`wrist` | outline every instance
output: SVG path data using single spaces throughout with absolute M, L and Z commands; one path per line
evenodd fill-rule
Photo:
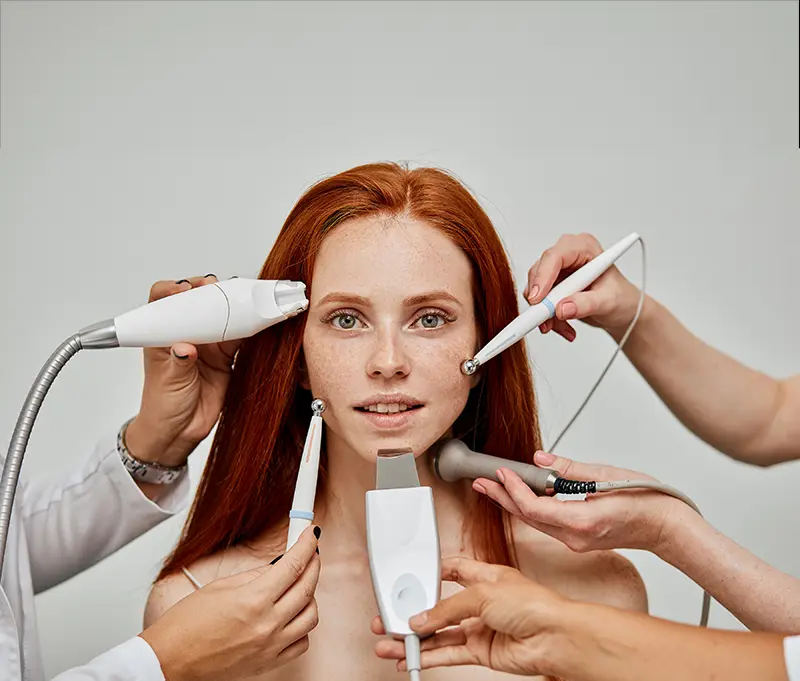
M 595 617 L 592 613 L 593 605 L 564 599 L 556 608 L 542 637 L 542 645 L 540 651 L 540 661 L 536 669 L 549 677 L 564 678 L 584 678 L 581 674 L 591 667 L 591 659 L 586 659 L 587 655 L 591 656 L 591 645 L 596 636 L 592 631 L 593 622 Z
M 703 523 L 702 517 L 692 509 L 681 502 L 680 504 L 676 504 L 666 516 L 663 522 L 662 530 L 653 546 L 649 550 L 667 563 L 675 566 L 681 556 L 685 556 L 692 533 L 696 531 L 697 522 Z
M 612 337 L 615 342 L 619 343 L 633 320 L 640 301 L 641 290 L 630 284 L 631 289 L 630 296 L 630 301 L 625 307 L 629 310 L 623 317 L 624 321 L 620 323 L 612 323 L 604 326 L 604 330 Z M 642 303 L 642 308 L 638 319 L 631 332 L 628 342 L 635 336 L 641 335 L 651 323 L 656 311 L 657 304 L 655 300 L 645 293 Z
M 139 636 L 150 646 L 159 662 L 165 681 L 188 681 L 191 677 L 185 671 L 179 651 L 175 651 L 175 645 L 171 644 L 171 638 L 168 631 L 166 635 L 161 635 L 158 623 L 140 632 Z
M 169 467 L 178 467 L 185 463 L 189 455 L 196 445 L 189 444 L 180 442 L 177 437 L 168 433 L 152 425 L 139 414 L 130 421 L 125 433 L 125 444 L 130 454 L 138 460 L 148 463 L 154 463 Z

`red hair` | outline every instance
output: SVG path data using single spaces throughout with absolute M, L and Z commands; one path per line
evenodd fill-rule
M 287 524 L 298 466 L 310 418 L 311 394 L 298 383 L 305 313 L 246 339 L 239 348 L 221 416 L 193 505 L 180 540 L 162 568 L 159 578 L 230 546 L 255 539 L 264 532 Z M 305 282 L 310 293 L 316 253 L 329 231 L 346 220 L 368 216 L 404 214 L 441 230 L 468 256 L 472 266 L 472 288 L 478 335 L 485 342 L 496 334 L 519 313 L 513 276 L 503 246 L 488 216 L 461 183 L 443 171 L 429 168 L 410 170 L 394 163 L 362 165 L 321 181 L 306 191 L 290 212 L 258 276 L 263 279 L 291 279 Z M 532 378 L 524 343 L 517 343 L 481 368 L 482 377 L 453 426 L 453 434 L 475 449 L 494 455 L 530 462 L 541 443 Z M 476 497 L 476 511 L 466 515 L 464 529 L 481 561 L 516 566 L 513 543 L 501 509 L 482 495 Z M 326 459 L 323 442 L 319 485 L 324 488 Z

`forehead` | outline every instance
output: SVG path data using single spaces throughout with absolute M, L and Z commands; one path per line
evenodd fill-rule
M 467 255 L 439 230 L 423 222 L 409 218 L 370 217 L 346 222 L 333 229 L 326 237 L 317 255 L 313 276 L 312 298 L 318 298 L 331 290 L 369 295 L 392 292 L 405 296 L 432 290 L 445 290 L 465 301 L 471 294 L 471 268 Z

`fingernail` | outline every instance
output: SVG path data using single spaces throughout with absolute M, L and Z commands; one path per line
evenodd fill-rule
M 204 278 L 212 277 L 216 277 L 216 275 L 212 273 L 206 274 Z
M 536 284 L 535 286 L 533 286 L 529 294 L 528 298 L 529 302 L 533 302 L 538 294 L 539 290 L 539 288 Z
M 485 488 L 482 484 L 478 483 L 474 483 L 473 485 L 473 489 L 478 492 L 483 494 L 487 493 Z
M 536 453 L 534 458 L 536 463 L 539 463 L 545 465 L 550 465 L 555 461 L 556 457 L 550 453 L 542 451 Z
M 281 554 L 279 555 L 271 561 L 270 560 L 270 565 L 273 565 L 277 563 L 283 556 L 283 554 Z
M 319 539 L 321 535 L 321 527 L 317 526 L 316 525 L 313 531 L 316 538 Z
M 505 482 L 505 477 L 502 471 L 503 470 L 497 469 L 496 474 L 500 482 L 504 484 Z
M 176 284 L 181 285 L 179 284 L 185 283 L 189 283 L 189 281 L 185 279 L 181 279 L 183 280 L 176 281 Z
M 577 313 L 577 309 L 576 305 L 572 302 L 566 302 L 562 307 L 562 315 L 564 319 L 570 319 L 574 317 Z
M 177 358 L 181 360 L 187 360 L 189 355 L 181 355 L 177 354 L 173 349 L 173 355 Z

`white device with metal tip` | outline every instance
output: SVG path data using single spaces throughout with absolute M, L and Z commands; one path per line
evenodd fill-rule
M 477 368 L 520 340 L 535 328 L 555 315 L 556 306 L 565 298 L 585 289 L 599 277 L 641 237 L 636 233 L 632 233 L 587 263 L 555 286 L 541 302 L 531 306 L 512 321 L 492 339 L 471 359 L 466 360 L 462 365 L 462 372 L 468 375 L 474 374 Z
M 125 313 L 84 328 L 64 341 L 51 355 L 29 392 L 18 417 L 6 458 L 0 483 L 0 576 L 2 571 L 12 510 L 23 458 L 34 423 L 43 401 L 55 378 L 69 359 L 82 349 L 98 349 L 122 347 L 167 347 L 179 342 L 206 344 L 245 338 L 307 310 L 306 285 L 299 281 L 234 278 L 188 290 L 144 305 Z
M 294 495 L 289 516 L 290 520 L 286 548 L 287 552 L 296 543 L 304 529 L 310 525 L 314 517 L 314 505 L 318 476 L 323 423 L 322 414 L 326 406 L 323 400 L 315 399 L 312 403 L 313 414 L 306 439 L 297 476 Z

